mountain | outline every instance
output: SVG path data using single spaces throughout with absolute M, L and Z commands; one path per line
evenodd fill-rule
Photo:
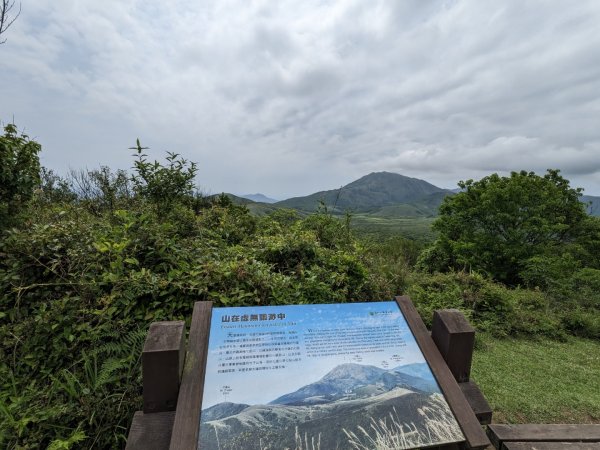
M 336 367 L 318 381 L 305 386 L 292 393 L 284 395 L 269 403 L 272 404 L 285 404 L 289 405 L 298 404 L 314 404 L 330 402 L 343 397 L 353 392 L 356 388 L 360 386 L 373 384 L 386 370 L 371 366 L 365 366 L 357 364 L 344 364 Z
M 261 216 L 272 212 L 279 208 L 287 208 L 296 209 L 303 215 L 317 210 L 322 202 L 327 206 L 328 210 L 334 214 L 341 214 L 350 210 L 356 219 L 360 219 L 371 224 L 381 219 L 386 223 L 403 218 L 432 218 L 437 216 L 439 207 L 446 196 L 458 193 L 460 189 L 449 190 L 440 188 L 423 180 L 407 177 L 396 173 L 384 172 L 375 172 L 358 179 L 338 189 L 322 191 L 302 197 L 296 197 L 281 201 L 276 201 L 261 194 L 251 194 L 243 196 L 228 195 L 234 203 L 247 206 L 253 214 Z M 600 216 L 600 197 L 585 195 L 580 198 L 586 205 L 587 212 L 594 216 Z
M 224 195 L 228 197 L 234 204 L 239 205 L 248 205 L 256 202 L 253 202 L 255 201 L 243 197 L 228 193 L 223 193 L 221 194 L 214 195 L 211 197 L 219 197 L 220 195 Z
M 228 402 L 223 402 L 203 410 L 201 416 L 202 416 L 201 420 L 205 422 L 210 421 L 217 420 L 232 416 L 240 413 L 249 407 L 251 405 L 243 404 L 239 404 Z
M 404 205 L 404 209 L 416 215 L 428 215 L 436 212 L 441 200 L 452 192 L 437 187 L 425 181 L 389 172 L 376 172 L 365 176 L 338 189 L 318 192 L 304 197 L 297 197 L 278 202 L 274 205 L 281 207 L 292 208 L 307 211 L 315 211 L 319 206 L 321 201 L 334 212 L 343 212 L 347 210 L 358 212 L 370 212 L 374 213 L 384 207 Z
M 427 363 L 412 363 L 414 364 L 401 365 L 394 368 L 393 371 L 403 373 L 414 377 L 418 377 L 423 379 L 429 381 L 435 382 L 435 379 Z
M 267 203 L 269 204 L 278 202 L 278 200 L 268 197 L 263 194 L 259 193 L 255 193 L 257 194 L 248 194 L 237 196 L 256 202 Z
M 300 448 L 298 438 L 303 438 L 307 448 L 336 449 L 345 449 L 352 448 L 345 430 L 362 437 L 361 429 L 366 430 L 373 435 L 370 425 L 384 421 L 390 426 L 391 422 L 390 418 L 401 417 L 404 423 L 409 424 L 403 429 L 393 430 L 399 433 L 403 432 L 410 436 L 417 435 L 422 440 L 410 448 L 422 447 L 426 444 L 447 442 L 448 438 L 436 437 L 434 433 L 437 428 L 443 429 L 446 436 L 449 430 L 458 435 L 456 441 L 460 440 L 460 429 L 454 420 L 449 408 L 445 404 L 440 408 L 439 401 L 435 398 L 441 394 L 428 395 L 399 388 L 371 397 L 344 401 L 337 401 L 325 404 L 297 406 L 291 405 L 253 405 L 234 415 L 216 420 L 204 421 L 204 410 L 201 415 L 200 438 L 204 448 L 228 450 L 250 450 Z M 428 420 L 418 411 L 434 411 L 443 426 L 428 430 Z M 311 442 L 321 444 L 310 447 Z M 373 448 L 365 446 L 359 448 Z M 396 419 L 398 424 L 403 424 Z
M 263 216 L 271 213 L 278 209 L 277 207 L 272 204 L 264 203 L 260 202 L 256 202 L 247 198 L 242 197 L 232 194 L 228 193 L 224 193 L 234 204 L 239 205 L 246 206 L 253 215 L 258 216 Z
M 586 210 L 590 215 L 598 217 L 600 216 L 600 196 L 594 196 L 584 195 L 581 197 L 581 201 L 586 204 Z
M 439 390 L 435 383 L 420 377 L 394 370 L 390 371 L 372 366 L 348 363 L 337 366 L 318 381 L 304 386 L 296 391 L 282 396 L 274 400 L 269 404 L 294 405 L 316 405 L 341 400 L 348 400 L 368 397 L 381 394 L 395 388 L 399 387 L 418 392 L 435 392 Z
M 394 435 L 403 434 L 409 441 L 405 444 L 411 448 L 424 447 L 464 439 L 456 422 L 447 404 L 436 385 L 432 390 L 421 389 L 427 385 L 431 386 L 432 376 L 426 364 L 409 364 L 389 370 L 367 365 L 351 364 L 342 364 L 335 367 L 318 381 L 304 386 L 296 391 L 282 396 L 266 405 L 251 405 L 228 403 L 221 403 L 201 411 L 200 440 L 206 448 L 219 448 L 223 450 L 261 450 L 265 448 L 298 448 L 302 437 L 308 449 L 310 443 L 320 442 L 316 447 L 328 449 L 363 448 L 372 448 L 372 444 L 380 431 Z M 350 442 L 364 439 L 364 445 L 354 446 Z M 379 424 L 381 428 L 373 430 L 373 423 Z M 413 376 L 408 372 L 422 376 Z

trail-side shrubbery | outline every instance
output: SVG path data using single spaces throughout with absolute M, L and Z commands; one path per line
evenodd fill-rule
M 365 268 L 358 255 L 357 246 L 341 222 L 326 215 L 283 223 L 279 217 L 254 218 L 243 208 L 218 199 L 197 215 L 179 204 L 176 214 L 160 214 L 147 205 L 98 216 L 75 204 L 56 205 L 33 211 L 23 227 L 7 230 L 0 246 L 0 378 L 2 385 L 2 423 L 0 430 L 3 445 L 39 448 L 50 444 L 53 440 L 85 435 L 82 446 L 94 444 L 101 448 L 122 445 L 132 413 L 139 405 L 139 358 L 142 342 L 139 338 L 150 322 L 157 320 L 190 319 L 194 301 L 210 300 L 218 306 L 310 303 L 361 300 L 377 290 L 370 285 Z
M 579 201 L 582 189 L 573 189 L 557 170 L 549 170 L 543 177 L 530 172 L 513 172 L 508 178 L 494 174 L 479 181 L 468 180 L 459 184 L 463 191 L 445 198 L 433 227 L 440 233 L 436 241 L 422 252 L 416 264 L 418 270 L 411 291 L 423 310 L 429 312 L 436 307 L 451 306 L 459 307 L 470 313 L 475 323 L 498 335 L 522 333 L 562 336 L 568 334 L 600 339 L 600 218 L 587 216 L 584 205 Z
M 16 223 L 19 216 L 32 197 L 34 188 L 39 184 L 40 174 L 39 152 L 42 150 L 40 144 L 30 139 L 27 135 L 18 134 L 15 124 L 9 124 L 4 127 L 4 135 L 0 135 L 0 230 Z
M 79 174 L 78 186 L 48 173 L 18 225 L 5 230 L 0 241 L 0 446 L 10 448 L 122 448 L 133 412 L 141 406 L 140 352 L 149 322 L 159 320 L 190 319 L 194 301 L 212 301 L 218 306 L 314 303 L 363 300 L 380 292 L 368 275 L 357 244 L 347 225 L 328 215 L 319 213 L 300 220 L 293 212 L 282 212 L 259 219 L 224 196 L 208 199 L 192 193 L 186 163 L 171 155 L 167 166 L 152 164 L 152 169 L 143 173 L 139 164 L 151 164 L 143 159 L 135 166 L 133 181 L 105 169 Z M 179 194 L 153 188 L 155 184 L 173 187 Z

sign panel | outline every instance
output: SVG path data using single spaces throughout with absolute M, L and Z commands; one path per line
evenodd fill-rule
M 360 303 L 226 308 L 213 308 L 199 435 L 200 448 L 226 450 L 333 449 L 395 449 L 418 448 L 464 441 L 464 437 L 397 304 L 393 301 Z

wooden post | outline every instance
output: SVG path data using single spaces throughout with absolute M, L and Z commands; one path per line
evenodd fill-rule
M 434 311 L 432 330 L 432 338 L 446 362 L 469 404 L 481 424 L 490 424 L 492 419 L 492 409 L 475 382 L 469 380 L 474 346 L 475 331 L 460 311 L 455 309 Z
M 475 331 L 460 311 L 455 309 L 448 309 L 446 310 L 439 310 L 434 312 L 431 336 L 455 378 L 458 383 L 469 381 L 474 345 Z
M 480 423 L 483 425 L 491 424 L 493 412 L 488 402 L 476 383 L 472 380 L 467 382 L 459 383 L 459 385 L 464 395 Z
M 185 356 L 185 321 L 172 321 L 170 322 L 156 322 L 151 324 L 142 354 L 143 394 L 143 412 L 147 414 L 168 411 L 172 411 L 176 409 L 182 370 Z
M 125 450 L 168 450 L 171 437 L 173 424 L 175 415 L 174 411 L 146 414 L 141 411 L 136 411 L 134 415 L 128 436 Z

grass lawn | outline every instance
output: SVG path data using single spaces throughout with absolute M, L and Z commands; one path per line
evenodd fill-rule
M 369 236 L 380 238 L 390 237 L 398 235 L 419 241 L 433 241 L 435 234 L 430 228 L 434 218 L 408 217 L 389 218 L 379 217 L 356 213 L 351 215 L 351 225 L 358 235 Z
M 566 342 L 559 342 L 545 339 L 537 340 L 498 340 L 483 335 L 479 336 L 473 363 L 472 378 L 480 387 L 494 411 L 493 421 L 503 423 L 600 423 L 600 342 L 575 338 L 571 338 Z

